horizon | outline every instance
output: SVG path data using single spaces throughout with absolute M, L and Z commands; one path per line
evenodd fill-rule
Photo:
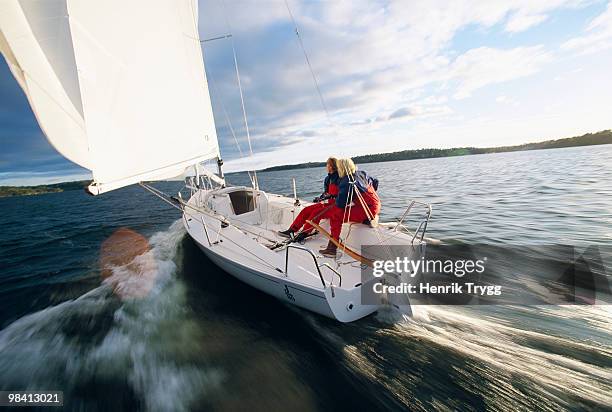
M 561 138 L 536 141 L 532 141 L 517 145 L 507 146 L 483 147 L 464 147 L 442 148 L 435 148 L 431 147 L 419 149 L 407 149 L 410 150 L 436 150 L 469 149 L 493 149 L 518 147 L 528 145 L 563 140 L 568 138 Z M 91 176 L 81 176 L 81 178 L 71 180 L 53 181 L 37 184 L 27 184 L 7 185 L 0 183 L 0 187 L 31 187 L 72 183 L 83 181 L 91 181 Z M 454 156 L 429 157 L 378 161 L 358 162 L 357 164 L 377 163 L 386 162 L 401 161 L 420 160 L 435 159 L 445 157 L 457 157 L 477 155 L 497 154 L 506 153 L 512 153 L 515 151 L 498 151 L 500 152 L 482 153 L 471 153 Z M 269 168 L 295 166 L 295 169 L 303 169 L 302 165 L 310 163 L 320 163 L 322 166 L 310 166 L 305 168 L 316 167 L 324 167 L 325 161 L 316 161 L 314 162 L 307 162 L 276 165 L 256 170 L 256 172 L 267 172 Z M 535 149 L 525 149 L 517 151 L 545 150 L 568 149 L 574 148 L 611 145 L 612 143 L 605 143 L 593 145 L 558 147 L 550 147 Z M 589 135 L 606 132 L 612 132 L 612 128 L 599 131 L 586 133 L 580 136 L 570 136 L 569 138 L 582 137 Z M 380 152 L 370 154 L 375 156 L 389 154 L 400 153 L 408 150 L 402 150 L 394 152 Z M 224 172 L 225 175 L 245 173 L 253 170 L 237 170 L 235 171 Z M 182 175 L 180 178 L 164 180 L 167 181 L 181 181 Z M 349 156 L 355 158 L 359 156 Z M 295 170 L 289 168 L 285 170 Z
M 227 110 L 243 152 L 247 146 L 231 56 L 231 45 L 223 40 L 206 43 L 204 54 L 221 150 L 227 173 L 321 160 L 331 155 L 350 156 L 432 148 L 509 146 L 582 135 L 610 128 L 612 84 L 607 80 L 612 64 L 612 1 L 556 1 L 497 4 L 453 2 L 452 7 L 386 2 L 290 2 L 333 123 L 326 119 L 283 2 L 234 2 L 227 5 L 243 83 L 246 110 L 251 128 L 254 158 L 240 158 L 222 111 Z M 0 59 L 0 137 L 3 147 L 0 157 L 0 185 L 34 185 L 91 179 L 91 173 L 65 159 L 52 148 L 38 126 L 24 94 L 8 70 L 4 59 Z M 216 2 L 200 1 L 199 35 L 203 40 L 227 32 L 222 9 Z

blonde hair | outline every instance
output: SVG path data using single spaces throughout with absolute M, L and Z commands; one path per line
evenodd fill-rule
M 357 166 L 356 166 L 351 158 L 343 158 L 337 160 L 338 173 L 339 177 L 343 177 L 349 175 L 353 175 L 357 170 Z
M 334 157 L 329 157 L 326 162 L 326 164 L 331 164 L 332 169 L 337 172 L 338 170 L 338 164 L 337 166 L 338 159 Z

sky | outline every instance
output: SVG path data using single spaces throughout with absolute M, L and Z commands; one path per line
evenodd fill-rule
M 199 37 L 206 39 L 230 33 L 232 38 L 205 42 L 203 50 L 219 140 L 226 171 L 257 169 L 275 165 L 325 160 L 329 155 L 350 156 L 410 149 L 471 146 L 484 147 L 508 145 L 566 137 L 612 128 L 612 1 L 579 0 L 497 1 L 343 1 L 288 1 L 328 111 L 321 102 L 284 1 L 200 0 Z M 89 178 L 89 172 L 73 164 L 54 151 L 41 132 L 23 94 L 2 59 L 0 63 L 0 184 L 36 184 Z M 236 51 L 254 155 L 248 157 L 248 147 L 232 55 L 232 40 Z M 234 130 L 240 150 L 231 134 L 229 123 Z

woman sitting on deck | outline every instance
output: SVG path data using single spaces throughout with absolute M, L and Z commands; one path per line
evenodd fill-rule
M 370 176 L 364 171 L 357 171 L 357 168 L 352 159 L 338 159 L 337 164 L 339 179 L 338 184 L 339 192 L 336 198 L 334 206 L 330 214 L 331 237 L 338 242 L 343 222 L 356 222 L 368 224 L 372 226 L 376 225 L 378 221 L 378 215 L 381 209 L 381 203 L 376 191 L 378 185 L 378 181 Z M 336 257 L 337 245 L 330 239 L 326 248 L 318 251 L 325 256 Z
M 287 230 L 277 232 L 282 236 L 287 237 L 291 237 L 297 233 L 295 240 L 299 241 L 305 238 L 313 231 L 313 227 L 305 221 L 309 220 L 317 224 L 323 219 L 329 219 L 334 208 L 334 204 L 335 198 L 338 193 L 338 175 L 336 162 L 337 158 L 331 157 L 327 159 L 326 165 L 328 174 L 324 181 L 324 192 L 318 197 L 313 200 L 314 204 L 306 207 L 301 211 L 291 225 Z

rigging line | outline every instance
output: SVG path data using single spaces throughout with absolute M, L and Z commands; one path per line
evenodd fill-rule
M 152 194 L 156 196 L 173 207 L 177 209 L 182 211 L 183 209 L 172 202 L 166 199 L 165 194 L 162 193 L 164 192 L 159 191 L 151 186 L 147 185 L 146 183 L 140 182 L 139 185 Z
M 241 82 L 234 41 L 233 36 L 230 36 L 230 40 L 232 48 L 233 57 L 237 80 L 238 83 L 242 109 L 245 126 L 246 133 L 250 156 L 253 157 L 253 153 L 250 136 L 250 133 L 244 100 L 243 92 Z M 224 17 L 226 25 L 227 25 L 229 34 L 232 34 L 232 30 L 231 25 L 227 17 L 225 1 L 221 0 L 223 6 L 224 12 Z M 254 181 L 254 188 L 258 190 L 259 189 L 256 171 L 253 169 Z
M 236 228 L 243 231 L 259 237 L 263 238 L 268 241 L 273 242 L 277 242 L 276 239 L 269 238 L 265 236 L 258 232 L 253 231 L 245 228 L 245 227 L 238 225 L 234 222 L 229 222 L 224 218 L 220 218 L 203 209 L 198 208 L 188 204 L 184 201 L 180 202 L 182 208 L 166 198 L 170 197 L 169 195 L 158 189 L 143 182 L 140 182 L 139 185 L 147 190 L 151 193 L 177 209 L 183 212 L 189 214 L 184 210 L 187 208 L 199 213 L 205 214 L 210 217 L 224 223 L 229 223 Z
M 139 185 L 147 190 L 154 195 L 158 197 L 167 203 L 176 208 L 183 211 L 183 213 L 194 218 L 197 223 L 197 217 L 186 211 L 175 204 L 174 204 L 165 198 L 165 194 L 157 189 L 142 182 L 140 182 Z M 217 233 L 217 238 L 222 237 L 229 241 L 261 261 L 265 265 L 274 270 L 277 270 L 277 268 L 269 263 L 268 261 L 238 243 L 226 235 L 221 233 L 221 229 Z M 249 231 L 234 225 L 238 229 L 247 232 Z M 209 214 L 207 214 L 209 217 L 217 219 L 216 217 Z M 193 210 L 199 211 L 198 209 L 191 207 Z M 268 240 L 265 236 L 260 236 L 267 240 Z M 190 206 L 185 204 L 184 206 Z M 250 232 L 254 234 L 256 233 Z
M 349 181 L 350 188 L 349 190 L 348 201 L 344 208 L 343 219 L 343 224 L 346 219 L 350 224 L 350 216 L 353 204 L 354 199 L 352 194 L 355 194 L 358 200 L 368 219 L 373 219 L 372 213 L 369 209 L 357 187 L 355 178 L 353 174 L 347 174 Z M 391 260 L 393 257 L 392 252 L 389 245 L 384 245 L 384 239 L 381 238 L 380 228 L 378 227 L 372 228 L 379 242 L 379 245 L 383 245 L 383 249 Z M 345 240 L 347 240 L 350 233 L 351 227 L 349 223 L 349 231 L 347 235 Z
M 205 214 L 210 217 L 224 223 L 230 223 L 225 217 L 221 218 L 218 217 L 204 209 L 198 208 L 191 205 L 183 201 L 181 203 L 182 207 L 188 208 L 200 213 Z M 258 232 L 251 230 L 247 229 L 243 226 L 238 225 L 234 222 L 230 224 L 239 229 L 249 233 L 253 235 L 262 237 L 267 240 L 271 242 L 277 242 L 277 240 L 264 236 Z
M 302 38 L 299 31 L 297 23 L 290 8 L 287 0 L 283 0 L 295 29 L 295 33 L 306 60 L 308 66 L 316 88 L 318 94 L 323 108 L 325 112 L 329 122 L 335 127 L 336 126 L 332 119 L 322 94 L 320 87 L 304 45 Z
M 357 198 L 359 202 L 367 217 L 371 220 L 375 218 L 375 216 L 373 216 L 371 211 L 363 198 L 356 185 L 354 187 Z M 379 244 L 383 246 L 383 250 L 388 254 L 389 259 L 393 259 L 393 255 L 390 246 L 384 244 L 384 239 L 382 239 L 380 231 L 380 227 L 378 225 L 373 228 L 376 236 L 379 242 Z
M 342 233 L 342 229 L 345 222 L 349 222 L 349 232 L 344 240 L 348 240 L 348 236 L 350 235 L 350 228 L 351 230 L 350 221 L 350 214 L 352 205 L 352 201 L 353 197 L 352 188 L 351 175 L 347 174 L 347 178 L 349 181 L 349 192 L 347 195 L 346 203 L 343 210 L 343 214 L 342 219 L 340 225 L 340 236 Z M 342 251 L 345 252 L 346 247 L 343 241 L 342 244 Z
M 206 39 L 202 40 L 200 40 L 200 43 L 210 42 L 211 41 L 223 39 L 232 37 L 232 35 L 230 34 L 224 34 L 226 35 L 222 35 Z
M 270 263 L 265 259 L 256 254 L 251 250 L 241 245 L 237 242 L 226 235 L 221 233 L 221 228 L 218 233 L 218 236 L 221 236 L 225 238 L 235 245 L 263 262 L 263 264 L 274 270 L 278 269 Z
M 348 232 L 345 240 L 348 240 L 350 233 L 351 228 L 350 221 L 353 202 L 353 196 L 355 188 L 354 184 L 354 180 L 352 176 L 353 175 L 349 173 L 347 176 L 349 180 L 349 193 L 348 214 L 346 207 L 344 212 L 347 213 L 346 218 L 349 224 L 349 232 Z M 346 252 L 346 246 L 345 245 L 342 252 Z M 352 183 L 351 179 L 353 179 Z
M 215 95 L 219 96 L 219 101 L 227 124 L 229 128 L 235 143 L 240 155 L 240 157 L 244 157 L 244 154 L 238 141 L 235 132 L 228 114 L 224 104 L 220 96 L 221 96 L 216 87 L 214 79 L 211 73 L 208 73 L 208 77 L 212 80 L 208 83 L 212 86 L 213 91 Z M 251 175 L 250 171 L 247 170 L 248 175 L 251 182 L 253 185 L 253 178 Z
M 196 223 L 198 218 L 165 198 L 167 195 L 163 192 L 145 183 L 141 182 L 138 184 L 151 193 L 177 209 L 182 211 L 183 213 L 196 219 Z M 221 232 L 221 226 L 217 234 L 217 239 L 223 237 L 235 245 L 262 262 L 266 266 L 277 271 L 280 269 L 271 264 L 266 260 L 247 248 L 241 245 L 237 242 Z M 262 235 L 240 227 L 232 223 L 235 228 L 244 232 L 248 232 L 266 240 L 276 242 L 276 240 L 272 240 Z M 215 216 L 193 207 L 185 203 L 180 203 L 185 207 L 189 207 L 197 212 L 204 213 L 211 218 L 223 221 Z

